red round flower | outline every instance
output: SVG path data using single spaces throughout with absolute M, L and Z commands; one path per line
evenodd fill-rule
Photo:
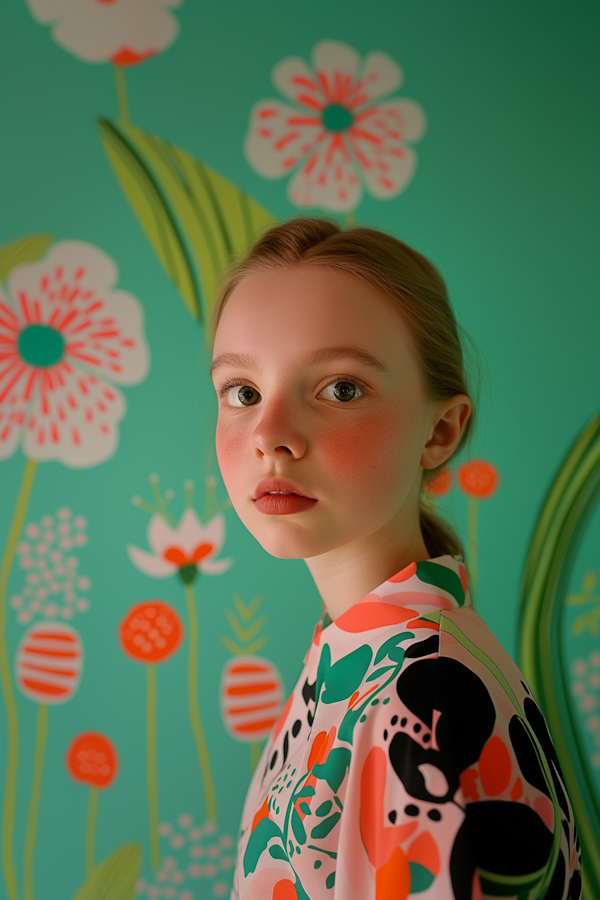
M 436 497 L 442 496 L 449 492 L 452 486 L 452 474 L 451 469 L 447 466 L 443 466 L 435 475 L 429 478 L 426 475 L 423 485 L 423 489 L 429 496 Z
M 86 783 L 95 788 L 107 788 L 115 779 L 118 769 L 118 757 L 115 747 L 107 737 L 97 732 L 90 731 L 78 735 L 70 744 L 66 757 L 66 766 L 69 773 L 75 780 Z
M 499 473 L 495 466 L 485 460 L 475 459 L 462 464 L 457 471 L 457 482 L 460 489 L 469 496 L 481 499 L 491 497 L 495 492 L 499 483 Z
M 147 600 L 132 606 L 120 624 L 119 635 L 122 648 L 130 656 L 138 661 L 146 663 L 157 663 L 163 661 L 176 652 L 180 645 L 184 631 L 182 622 L 174 608 L 160 600 Z

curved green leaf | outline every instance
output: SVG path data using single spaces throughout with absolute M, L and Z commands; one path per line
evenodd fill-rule
M 101 142 L 125 196 L 165 270 L 175 285 L 187 308 L 195 319 L 205 324 L 210 320 L 216 286 L 220 277 L 231 261 L 245 253 L 260 234 L 275 223 L 274 218 L 255 201 L 218 173 L 179 148 L 132 126 L 101 119 L 98 124 Z
M 74 896 L 73 900 L 133 900 L 135 893 L 135 886 L 141 870 L 142 858 L 141 847 L 136 843 L 129 843 L 121 846 L 111 853 L 100 865 L 96 866 Z
M 12 270 L 21 265 L 35 261 L 43 256 L 53 241 L 52 235 L 42 233 L 25 236 L 0 247 L 0 283 L 4 282 Z
M 526 563 L 521 591 L 521 607 L 519 629 L 519 654 L 521 667 L 544 711 L 561 764 L 574 811 L 582 848 L 583 895 L 585 900 L 600 897 L 600 801 L 587 754 L 580 738 L 575 714 L 571 705 L 563 648 L 563 613 L 573 561 L 586 526 L 600 496 L 600 413 L 590 422 L 575 442 L 559 470 L 546 498 L 534 533 Z

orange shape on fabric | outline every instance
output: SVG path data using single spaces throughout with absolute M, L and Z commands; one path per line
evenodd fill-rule
M 550 831 L 554 831 L 554 811 L 551 801 L 546 796 L 542 795 L 534 800 L 533 807 L 535 811 Z
M 263 818 L 269 818 L 269 813 L 268 806 L 269 798 L 268 793 L 263 803 L 259 810 L 256 813 L 253 819 L 251 830 L 252 832 Z
M 459 576 L 462 588 L 466 595 L 468 589 L 468 578 L 466 569 L 464 565 L 460 563 L 459 568 Z
M 411 875 L 408 860 L 401 848 L 397 847 L 386 864 L 380 867 L 376 873 L 376 887 L 375 896 L 376 900 L 405 900 L 409 895 L 410 891 Z
M 418 827 L 418 823 L 414 822 L 390 827 L 384 825 L 384 801 L 386 785 L 386 775 L 387 757 L 384 750 L 376 746 L 370 751 L 365 761 L 361 775 L 360 788 L 360 829 L 362 840 L 370 862 L 378 870 L 386 865 L 398 845 L 410 837 Z
M 147 600 L 132 606 L 120 624 L 119 635 L 122 648 L 126 654 L 138 661 L 150 664 L 162 662 L 177 651 L 181 643 L 184 631 L 183 623 L 174 608 L 159 600 Z
M 408 848 L 407 858 L 409 862 L 413 862 L 421 865 L 428 869 L 435 877 L 439 874 L 441 867 L 441 861 L 437 845 L 434 839 L 430 833 L 425 831 L 416 838 Z
M 490 498 L 495 492 L 499 483 L 499 474 L 495 466 L 485 460 L 475 459 L 461 465 L 457 471 L 457 482 L 460 489 L 468 495 L 479 499 Z
M 520 777 L 518 777 L 515 782 L 511 791 L 510 797 L 513 802 L 519 800 L 523 793 L 523 786 L 522 781 Z
M 416 611 L 384 602 L 374 602 L 357 603 L 336 620 L 336 625 L 340 630 L 350 633 L 357 633 L 381 627 L 399 624 L 409 619 L 415 615 Z
M 433 622 L 420 618 L 408 623 L 406 627 L 410 630 L 427 628 L 432 630 L 439 631 L 440 627 L 439 623 Z
M 477 787 L 478 771 L 473 768 L 469 768 L 460 774 L 459 778 L 463 796 L 466 798 L 471 798 L 475 803 L 480 797 Z
M 391 583 L 400 583 L 405 581 L 414 576 L 417 570 L 417 566 L 416 562 L 413 562 L 406 567 L 388 580 Z
M 298 900 L 298 896 L 293 882 L 285 878 L 284 880 L 277 882 L 273 889 L 272 900 Z
M 324 762 L 334 742 L 337 730 L 334 725 L 329 732 L 321 732 L 317 734 L 313 741 L 309 755 L 307 770 L 310 771 L 314 765 Z
M 507 788 L 510 782 L 512 771 L 512 764 L 509 752 L 502 739 L 498 736 L 492 736 L 484 746 L 479 759 L 479 770 L 482 787 L 487 796 L 497 796 Z
M 76 780 L 101 789 L 107 788 L 115 779 L 118 768 L 118 758 L 116 750 L 110 739 L 98 732 L 89 731 L 78 735 L 71 743 L 67 751 L 65 762 L 69 774 Z

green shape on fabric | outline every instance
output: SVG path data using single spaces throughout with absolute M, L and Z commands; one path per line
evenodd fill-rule
M 283 847 L 283 835 L 277 824 L 268 818 L 264 817 L 259 822 L 251 834 L 248 841 L 244 855 L 243 863 L 245 876 L 254 871 L 261 855 L 267 849 L 267 845 L 270 839 L 274 837 L 279 838 Z
M 326 887 L 329 889 L 333 887 L 335 883 L 335 871 L 334 871 L 327 876 L 326 881 Z
M 324 644 L 318 667 L 316 691 L 316 701 L 318 706 L 319 701 L 329 704 L 348 699 L 360 685 L 364 678 L 372 659 L 372 649 L 366 643 L 331 665 L 331 651 L 328 644 Z M 324 683 L 325 689 L 321 698 L 321 688 Z
M 275 859 L 279 859 L 289 861 L 286 853 L 282 846 L 274 844 L 268 848 L 270 856 Z
M 303 822 L 296 809 L 292 809 L 291 821 L 292 829 L 297 843 L 303 845 L 306 841 L 306 833 Z
M 306 815 L 311 815 L 312 813 L 311 809 L 310 808 L 306 802 L 302 801 L 299 805 L 300 810 Z
M 414 633 L 405 631 L 394 635 L 383 643 L 378 650 L 374 660 L 374 664 L 378 664 L 387 656 L 396 663 L 403 663 L 405 652 L 403 648 L 397 646 L 401 641 L 414 638 Z M 366 680 L 371 680 L 372 676 Z
M 311 837 L 317 839 L 325 838 L 335 826 L 341 817 L 341 813 L 337 812 L 318 824 L 311 831 Z
M 335 794 L 337 792 L 344 779 L 346 772 L 349 768 L 351 759 L 351 751 L 347 748 L 338 747 L 331 751 L 325 763 L 314 765 L 311 772 L 319 779 L 327 781 L 327 782 Z
M 296 798 L 304 798 L 315 795 L 315 788 L 311 785 L 305 785 L 296 796 Z
M 384 666 L 377 669 L 372 672 L 366 679 L 367 683 L 376 680 L 379 676 L 384 674 L 391 669 L 397 668 L 393 665 L 387 665 L 389 666 Z
M 353 733 L 354 727 L 360 715 L 360 709 L 354 709 L 350 708 L 346 713 L 338 731 L 338 739 L 353 745 Z
M 427 868 L 417 863 L 409 862 L 409 867 L 411 876 L 410 889 L 411 894 L 421 892 L 427 890 L 433 882 L 435 877 Z
M 318 807 L 315 814 L 321 817 L 328 815 L 333 805 L 331 800 L 329 800 L 324 802 Z
M 487 896 L 502 897 L 529 896 L 532 891 L 538 887 L 546 872 L 546 866 L 536 871 L 527 874 L 515 875 L 502 875 L 478 869 L 483 893 Z
M 428 561 L 422 561 L 417 563 L 417 576 L 419 580 L 425 583 L 434 585 L 451 594 L 460 607 L 464 605 L 465 595 L 463 587 L 457 574 L 452 570 L 442 565 Z

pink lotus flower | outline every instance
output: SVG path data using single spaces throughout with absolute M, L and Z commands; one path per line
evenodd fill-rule
M 126 292 L 112 290 L 117 278 L 117 269 L 113 261 L 99 249 L 87 243 L 73 241 L 56 243 L 43 261 L 14 268 L 9 278 L 7 298 L 0 293 L 0 459 L 9 458 L 21 442 L 26 456 L 37 461 L 58 460 L 71 467 L 85 467 L 101 463 L 114 454 L 118 440 L 117 424 L 126 412 L 125 399 L 115 384 L 131 385 L 142 381 L 148 371 L 148 352 L 142 331 L 143 315 L 137 300 Z
M 403 73 L 397 63 L 384 52 L 372 52 L 361 62 L 359 54 L 351 46 L 335 41 L 321 41 L 315 45 L 312 54 L 312 70 L 301 58 L 287 57 L 273 68 L 272 79 L 277 89 L 297 105 L 293 106 L 276 99 L 262 100 L 253 107 L 244 149 L 250 163 L 263 177 L 275 179 L 294 172 L 288 188 L 289 199 L 297 206 L 316 206 L 335 211 L 350 211 L 361 201 L 364 186 L 376 199 L 389 199 L 398 195 L 410 181 L 416 165 L 416 155 L 408 143 L 419 140 L 425 131 L 425 116 L 420 106 L 411 100 L 402 98 L 381 99 L 397 90 L 402 85 Z
M 184 513 L 178 525 L 173 529 L 161 515 L 153 515 L 148 525 L 147 538 L 153 554 L 130 545 L 126 548 L 131 560 L 136 567 L 150 576 L 158 578 L 167 577 L 177 573 L 185 584 L 191 583 L 199 572 L 214 575 L 224 573 L 234 562 L 230 559 L 215 559 L 222 547 L 225 535 L 224 517 L 220 514 L 216 515 L 205 525 L 201 523 L 195 511 L 189 507 Z
M 39 23 L 53 25 L 52 36 L 57 43 L 83 61 L 93 63 L 111 62 L 121 66 L 133 65 L 158 54 L 172 44 L 179 32 L 179 24 L 168 9 L 181 5 L 182 0 L 106 0 L 27 0 L 32 15 Z

